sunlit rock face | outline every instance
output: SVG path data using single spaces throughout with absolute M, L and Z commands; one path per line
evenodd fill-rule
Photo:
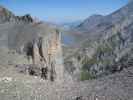
M 63 70 L 62 57 L 62 53 L 60 39 L 60 34 L 58 30 L 53 28 L 48 28 L 47 26 L 46 31 L 43 24 L 39 24 L 36 26 L 33 25 L 33 29 L 34 27 L 39 31 L 35 31 L 37 32 L 32 34 L 36 36 L 31 36 L 20 45 L 17 45 L 19 46 L 14 48 L 21 48 L 22 50 L 19 49 L 18 51 L 22 51 L 27 57 L 29 61 L 27 64 L 32 64 L 39 68 L 41 72 L 42 67 L 47 69 L 47 72 L 43 74 L 47 74 L 47 79 L 49 79 L 53 81 L 57 79 L 60 80 L 63 75 Z M 28 36 L 27 34 L 31 35 L 30 34 L 30 33 L 25 33 L 27 36 L 25 37 L 29 37 Z M 20 38 L 18 42 L 22 40 Z M 32 37 L 34 38 L 31 38 Z
M 34 56 L 33 62 L 34 64 L 38 64 L 42 65 L 40 67 L 42 68 L 43 67 L 47 68 L 45 67 L 48 67 L 48 78 L 53 81 L 56 79 L 60 81 L 62 80 L 63 76 L 63 68 L 62 53 L 61 45 L 60 40 L 60 34 L 58 30 L 56 29 L 51 33 L 47 34 L 44 36 L 39 37 L 39 40 L 36 41 L 38 42 L 34 44 L 34 48 L 33 52 Z

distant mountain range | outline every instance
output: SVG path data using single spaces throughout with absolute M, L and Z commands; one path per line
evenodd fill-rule
M 78 26 L 82 21 L 78 20 L 80 21 L 68 22 L 60 24 L 60 26 L 64 28 L 65 29 L 72 29 Z
M 119 71 L 123 69 L 124 68 L 132 66 L 133 62 L 133 57 L 132 53 L 133 47 L 133 1 L 130 1 L 128 4 L 116 11 L 110 14 L 105 16 L 99 15 L 93 15 L 86 19 L 74 28 L 63 33 L 69 35 L 67 36 L 75 39 L 70 41 L 74 42 L 68 45 L 64 46 L 64 52 L 65 64 L 68 71 L 73 73 L 73 75 L 81 76 L 80 75 L 83 70 L 86 74 L 91 76 L 93 77 L 102 76 L 110 73 L 114 73 L 115 71 Z M 73 49 L 70 48 L 74 47 L 73 48 Z M 71 66 L 70 68 L 68 67 Z
M 104 16 L 100 15 L 96 15 L 90 16 L 90 17 L 86 19 L 78 25 L 73 29 L 68 32 L 70 35 L 74 35 L 75 39 L 77 36 L 77 41 L 75 42 L 79 43 L 78 39 L 79 41 L 80 39 L 78 38 L 83 38 L 84 41 L 86 39 L 84 38 L 90 39 L 91 39 L 91 40 L 96 38 L 100 36 L 110 30 L 111 31 L 113 27 L 118 26 L 119 23 L 119 25 L 121 24 L 128 20 L 128 21 L 132 21 L 133 13 L 133 2 L 129 1 L 131 2 L 129 3 L 125 6 L 114 12 L 108 15 Z

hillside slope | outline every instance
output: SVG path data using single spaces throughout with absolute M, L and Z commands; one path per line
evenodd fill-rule
M 77 45 L 74 50 L 69 51 L 69 44 L 67 47 L 68 49 L 65 49 L 64 53 L 65 57 L 64 56 L 65 60 L 66 70 L 75 77 L 85 80 L 90 78 L 94 78 L 103 76 L 114 73 L 118 71 L 120 71 L 124 68 L 132 66 L 132 57 L 133 59 L 132 53 L 133 47 L 132 49 L 133 41 L 133 34 L 132 36 L 133 28 L 133 15 L 132 17 L 133 11 L 133 2 L 129 2 L 128 4 L 113 13 L 106 16 L 95 16 L 91 17 L 84 22 L 79 26 L 76 27 L 79 29 L 75 29 L 78 33 L 79 31 L 81 36 L 79 38 L 79 34 L 74 34 L 74 37 L 78 39 L 76 43 L 72 45 Z M 94 26 L 93 24 L 91 28 L 90 26 L 91 22 L 89 20 L 93 19 L 93 18 L 100 21 L 94 21 Z M 73 31 L 72 33 L 71 37 L 73 35 Z

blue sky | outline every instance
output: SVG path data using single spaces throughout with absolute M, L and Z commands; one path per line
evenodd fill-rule
M 79 20 L 82 20 L 93 14 L 99 14 L 106 15 L 118 9 L 124 5 L 129 1 L 127 0 L 0 0 L 0 5 L 1 5 L 9 9 L 15 13 L 17 15 L 23 15 L 27 13 L 31 14 L 33 17 L 37 17 L 42 20 L 54 22 L 67 22 Z

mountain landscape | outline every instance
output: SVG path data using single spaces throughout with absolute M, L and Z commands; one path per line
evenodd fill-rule
M 74 64 L 77 62 L 78 62 L 79 67 L 85 67 L 85 70 L 94 70 L 89 72 L 93 73 L 95 78 L 99 73 L 101 77 L 102 74 L 113 73 L 111 72 L 119 70 L 123 69 L 124 65 L 126 68 L 128 64 L 127 64 L 132 58 L 131 51 L 132 53 L 132 13 L 133 13 L 131 9 L 132 9 L 133 2 L 130 2 L 130 3 L 123 7 L 113 13 L 106 16 L 98 15 L 94 15 L 90 17 L 84 21 L 74 29 L 70 31 L 74 37 L 78 39 L 75 39 L 75 42 L 76 41 L 74 45 L 77 45 L 72 53 L 72 51 L 69 52 L 70 49 L 68 45 L 64 48 L 68 48 L 68 51 L 66 55 L 70 55 L 68 57 L 68 63 L 72 63 L 70 60 L 70 58 L 73 59 L 75 59 L 76 62 L 74 62 L 73 63 Z M 75 34 L 77 30 L 80 34 Z M 64 58 L 67 60 L 67 57 Z M 67 51 L 67 49 L 64 50 Z M 122 61 L 124 60 L 125 62 Z M 120 68 L 117 67 L 119 66 Z
M 42 21 L 37 21 L 29 14 L 22 16 L 17 16 L 12 12 L 0 5 L 0 100 L 133 100 L 133 67 L 133 24 L 133 1 L 129 1 L 125 6 L 110 14 L 106 15 L 101 15 L 97 14 L 93 15 L 82 21 L 78 21 L 59 25 Z

